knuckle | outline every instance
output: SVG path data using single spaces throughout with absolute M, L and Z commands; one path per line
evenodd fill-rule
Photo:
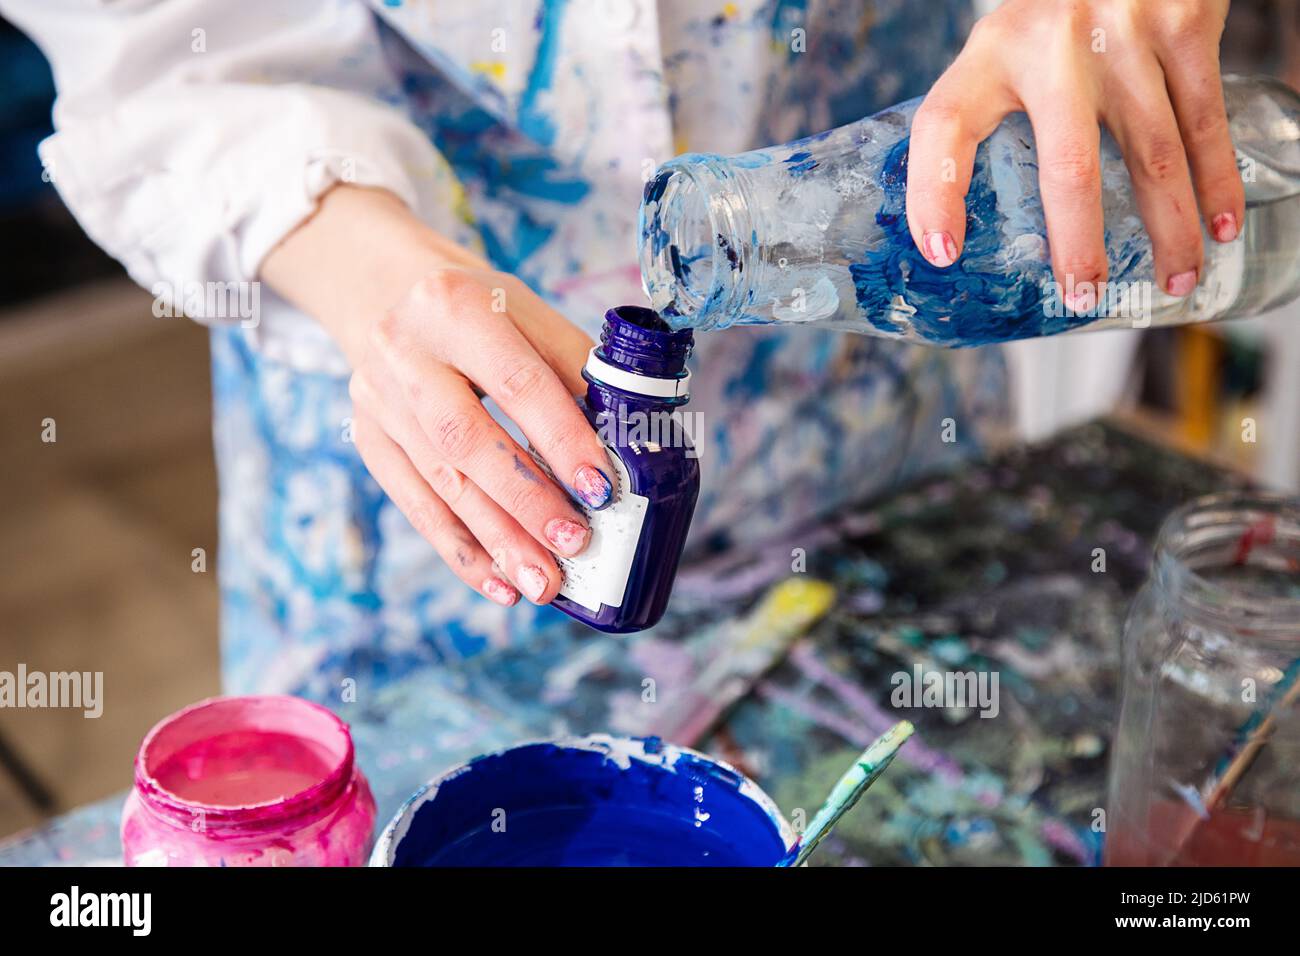
M 357 369 L 349 379 L 348 386 L 349 397 L 355 408 L 368 404 L 370 393 L 370 385 L 361 371 Z
M 565 451 L 588 456 L 597 462 L 602 462 L 607 453 L 601 443 L 599 434 L 578 412 L 575 416 L 553 416 L 541 424 L 537 440 L 539 447 L 547 451 L 555 450 L 555 456 L 558 460 Z
M 430 306 L 437 307 L 447 300 L 455 281 L 451 274 L 451 269 L 434 269 L 423 274 L 411 289 L 411 300 L 418 306 Z
M 453 268 L 436 268 L 422 275 L 410 292 L 413 303 L 419 307 L 430 308 L 436 311 L 455 298 L 458 292 L 462 289 L 466 278 L 460 270 Z
M 363 460 L 368 459 L 373 446 L 374 437 L 371 426 L 368 420 L 363 417 L 355 419 L 353 427 L 353 444 L 357 452 Z
M 459 461 L 467 457 L 477 445 L 480 435 L 480 428 L 473 414 L 463 408 L 452 408 L 440 412 L 434 419 L 431 436 L 435 448 L 442 456 L 450 461 Z
M 964 112 L 957 103 L 932 95 L 925 99 L 914 115 L 912 126 L 912 136 L 926 138 L 939 134 L 950 136 L 955 134 L 960 135 L 964 125 Z
M 991 13 L 977 19 L 973 25 L 969 33 L 968 43 L 972 42 L 982 44 L 1000 40 L 1004 32 L 1000 19 Z
M 1210 36 L 1216 36 L 1215 19 L 1209 6 L 1200 2 L 1188 2 L 1181 0 L 1178 2 L 1167 2 L 1159 5 L 1158 28 L 1166 40 L 1177 45 L 1202 41 Z
M 1057 144 L 1047 157 L 1041 157 L 1041 175 L 1054 187 L 1078 191 L 1089 189 L 1100 183 L 1100 161 L 1097 144 L 1078 139 L 1069 139 Z
M 509 367 L 500 382 L 502 398 L 507 401 L 522 401 L 534 395 L 543 379 L 543 368 L 535 361 L 521 360 Z
M 1099 20 L 1097 5 L 1089 0 L 1066 0 L 1060 7 L 1063 22 L 1073 28 L 1090 27 L 1096 24 Z
M 1157 183 L 1168 183 L 1182 173 L 1185 163 L 1185 157 L 1181 141 L 1172 135 L 1165 133 L 1157 133 L 1144 138 L 1135 148 L 1138 170 L 1148 179 Z
M 455 469 L 441 463 L 433 463 L 428 465 L 424 472 L 426 479 L 435 492 L 450 506 L 454 506 L 464 493 L 466 481 L 463 475 Z
M 427 540 L 431 541 L 438 537 L 442 528 L 442 522 L 437 512 L 432 508 L 423 504 L 415 504 L 405 510 L 406 518 L 415 531 Z
M 1230 142 L 1227 117 L 1223 109 L 1216 106 L 1207 106 L 1198 111 L 1188 130 L 1189 144 L 1196 147 L 1216 147 Z M 1227 159 L 1231 159 L 1231 154 L 1225 150 L 1222 155 Z
M 381 355 L 391 355 L 396 354 L 400 342 L 402 321 L 398 309 L 390 309 L 384 311 L 371 328 L 369 334 L 369 341 L 373 348 Z
M 539 494 L 536 485 L 522 481 L 514 482 L 504 492 L 501 504 L 506 512 L 513 516 L 525 515 L 531 511 L 538 500 Z

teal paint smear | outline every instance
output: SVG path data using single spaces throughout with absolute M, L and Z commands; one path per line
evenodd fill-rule
M 550 117 L 536 107 L 540 95 L 551 88 L 559 58 L 560 30 L 568 0 L 544 0 L 536 25 L 540 35 L 534 64 L 518 107 L 518 126 L 521 131 L 542 145 L 551 146 L 555 138 L 555 126 Z

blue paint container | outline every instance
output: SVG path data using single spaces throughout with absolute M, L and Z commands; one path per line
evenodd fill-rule
M 796 836 L 773 802 L 753 782 L 730 766 L 691 750 L 663 743 L 656 738 L 626 738 L 600 734 L 548 742 L 528 743 L 478 758 L 435 779 L 410 798 L 382 833 L 370 860 L 374 866 L 773 866 L 795 842 Z

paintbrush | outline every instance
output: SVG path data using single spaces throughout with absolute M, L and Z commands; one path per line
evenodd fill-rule
M 901 747 L 914 732 L 914 726 L 908 721 L 900 721 L 867 747 L 854 763 L 840 778 L 802 836 L 777 865 L 783 867 L 798 867 L 806 861 L 821 841 L 833 828 L 849 809 L 855 805 L 866 790 L 881 776 Z
M 1238 733 L 1238 745 L 1232 749 L 1235 754 L 1230 761 L 1222 761 L 1220 766 L 1226 765 L 1203 803 L 1204 813 L 1192 816 L 1186 825 L 1181 827 L 1173 842 L 1173 856 L 1175 860 L 1195 834 L 1201 823 L 1222 806 L 1237 784 L 1254 763 L 1276 728 L 1279 715 L 1300 701 L 1300 658 L 1288 667 L 1274 697 L 1281 697 L 1276 704 L 1268 707 L 1266 714 L 1258 723 L 1252 720 L 1247 722 Z

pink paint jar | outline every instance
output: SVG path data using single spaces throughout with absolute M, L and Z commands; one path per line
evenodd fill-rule
M 135 762 L 135 785 L 124 807 L 121 829 L 125 863 L 130 866 L 348 866 L 364 864 L 371 844 L 376 807 L 367 781 L 355 765 L 353 744 L 346 724 L 324 707 L 288 695 L 214 698 L 197 703 L 164 719 L 145 736 Z

